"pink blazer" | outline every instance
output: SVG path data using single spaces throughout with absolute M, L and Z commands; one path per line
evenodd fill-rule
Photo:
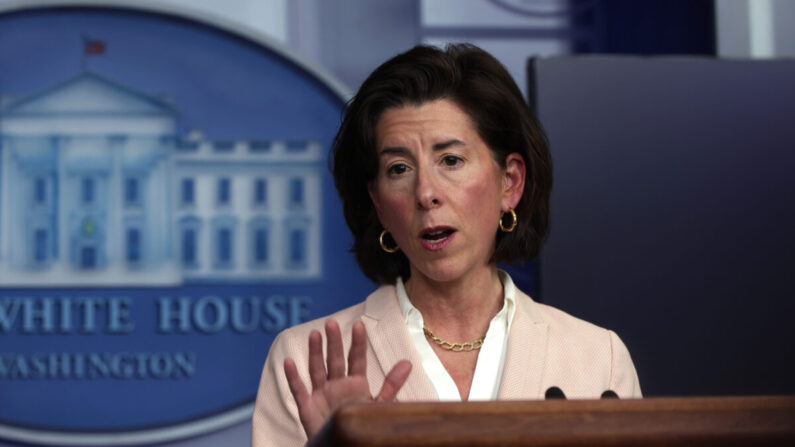
M 504 369 L 498 399 L 529 400 L 544 399 L 545 390 L 556 385 L 569 398 L 599 398 L 604 390 L 613 390 L 622 398 L 642 397 L 636 372 L 627 349 L 615 333 L 571 316 L 552 307 L 535 302 L 521 291 L 517 291 L 515 316 L 511 326 Z M 367 374 L 372 393 L 379 392 L 386 374 L 398 360 L 407 359 L 414 365 L 409 378 L 397 396 L 397 401 L 436 401 L 436 394 L 421 365 L 421 361 L 407 330 L 398 302 L 395 286 L 387 285 L 379 288 L 367 297 L 366 301 L 331 315 L 341 325 L 346 353 L 351 341 L 351 326 L 356 320 L 364 323 L 369 341 L 367 357 Z M 307 388 L 311 387 L 308 372 L 308 337 L 311 330 L 323 331 L 324 317 L 280 332 L 273 343 L 263 369 L 252 421 L 252 446 L 302 446 L 307 440 L 298 417 L 296 404 L 290 392 L 283 370 L 283 360 L 288 357 L 293 358 Z

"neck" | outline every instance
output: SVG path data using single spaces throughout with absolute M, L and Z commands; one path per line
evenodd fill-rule
M 406 292 L 411 302 L 421 313 L 426 326 L 432 329 L 435 334 L 441 337 L 446 336 L 456 341 L 474 339 L 484 336 L 491 320 L 503 306 L 504 299 L 503 288 L 496 265 L 488 265 L 476 272 L 472 272 L 454 281 L 439 282 L 422 275 L 413 268 L 411 278 L 406 284 Z

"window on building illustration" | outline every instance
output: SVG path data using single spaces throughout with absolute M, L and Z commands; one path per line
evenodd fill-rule
M 295 265 L 301 265 L 305 263 L 306 259 L 306 232 L 302 229 L 291 229 L 289 235 L 289 263 Z
M 306 142 L 302 141 L 288 141 L 286 144 L 286 150 L 289 152 L 302 152 L 306 150 L 307 146 Z
M 34 203 L 40 205 L 45 205 L 47 198 L 46 183 L 46 179 L 43 177 L 37 177 L 34 181 Z
M 238 224 L 238 220 L 236 216 L 218 216 L 213 219 L 211 223 L 211 233 L 212 237 L 211 246 L 212 265 L 214 269 L 225 270 L 230 270 L 236 268 L 236 259 L 237 255 L 236 248 L 236 229 Z M 251 241 L 244 240 L 246 248 L 251 247 Z
M 270 151 L 271 147 L 271 142 L 269 141 L 256 140 L 249 143 L 249 151 L 256 153 L 262 153 Z
M 292 178 L 289 182 L 289 202 L 291 205 L 298 206 L 303 205 L 304 199 L 304 181 L 300 178 Z
M 97 258 L 96 248 L 92 246 L 83 246 L 80 251 L 80 264 L 81 268 L 86 269 L 91 269 L 96 267 L 97 261 L 96 256 Z
M 86 177 L 82 179 L 81 186 L 81 196 L 83 204 L 92 204 L 95 199 L 95 183 L 93 178 Z
M 199 143 L 196 141 L 183 140 L 179 140 L 176 146 L 177 150 L 181 152 L 196 152 L 199 148 Z
M 195 269 L 199 268 L 201 261 L 200 257 L 202 252 L 200 247 L 201 241 L 201 220 L 194 216 L 187 216 L 180 219 L 178 223 L 179 228 L 178 233 L 180 249 L 180 259 L 184 268 L 189 269 Z
M 126 236 L 126 258 L 129 263 L 136 264 L 140 262 L 141 258 L 141 231 L 137 228 L 128 228 Z
M 254 183 L 254 204 L 261 206 L 266 204 L 267 200 L 267 183 L 265 179 L 256 179 Z
M 229 205 L 231 198 L 231 182 L 229 178 L 219 178 L 217 185 L 217 205 Z
M 127 205 L 138 205 L 140 201 L 139 179 L 135 177 L 127 177 L 124 181 L 124 203 Z
M 230 152 L 234 150 L 235 146 L 235 142 L 230 140 L 220 140 L 222 141 L 217 141 L 213 144 L 215 152 Z
M 197 265 L 197 230 L 194 228 L 184 228 L 182 231 L 182 262 L 184 266 L 191 267 Z
M 232 261 L 232 232 L 230 228 L 220 228 L 217 232 L 217 254 L 216 258 L 218 266 L 228 266 Z
M 250 267 L 255 269 L 268 267 L 271 261 L 270 257 L 271 243 L 271 221 L 266 217 L 260 216 L 251 220 L 248 225 L 246 245 L 248 248 L 248 258 Z
M 47 231 L 44 229 L 36 229 L 34 232 L 34 261 L 37 263 L 44 263 L 47 259 Z
M 267 228 L 261 227 L 255 229 L 254 234 L 254 260 L 256 264 L 265 264 L 268 260 L 268 233 Z
M 190 178 L 183 178 L 181 184 L 180 191 L 181 203 L 184 205 L 193 205 L 195 201 L 195 186 L 194 179 Z

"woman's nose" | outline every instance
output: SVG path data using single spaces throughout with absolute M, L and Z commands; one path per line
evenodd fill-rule
M 440 206 L 440 201 L 438 185 L 430 170 L 420 168 L 416 178 L 416 193 L 417 206 L 421 209 L 429 209 Z

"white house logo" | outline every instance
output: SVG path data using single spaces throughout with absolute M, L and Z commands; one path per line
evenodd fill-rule
M 6 46 L 0 34 L 0 438 L 38 445 L 133 445 L 166 442 L 215 430 L 249 418 L 261 370 L 270 343 L 278 331 L 360 300 L 373 286 L 360 275 L 346 249 L 350 241 L 325 160 L 344 102 L 326 83 L 280 52 L 187 22 L 89 7 L 91 14 L 80 11 L 0 15 L 0 31 L 38 38 Z M 64 34 L 76 28 L 114 36 L 115 41 L 89 43 L 90 55 L 108 52 L 107 58 L 88 69 L 65 65 L 16 71 L 3 64 L 25 45 L 30 53 L 60 55 Z M 127 54 L 110 56 L 114 43 L 125 46 Z M 49 82 L 27 82 L 38 75 Z M 148 61 L 163 53 L 157 66 Z M 207 66 L 208 56 L 218 67 Z
M 193 281 L 262 281 L 270 279 L 315 278 L 322 274 L 319 236 L 321 147 L 314 141 L 228 140 L 206 141 L 197 130 L 180 139 L 175 135 L 175 111 L 171 105 L 91 73 L 84 73 L 61 84 L 4 107 L 0 125 L 3 148 L 0 165 L 0 283 L 6 286 L 123 285 L 177 285 Z

